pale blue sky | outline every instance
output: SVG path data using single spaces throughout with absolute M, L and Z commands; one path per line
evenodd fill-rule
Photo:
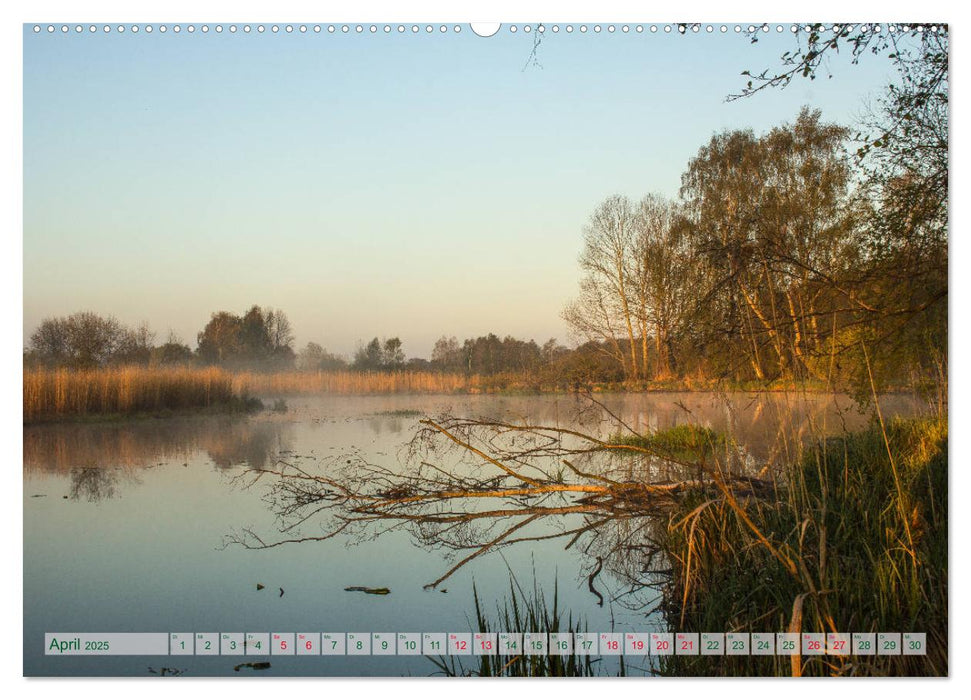
M 43 317 L 87 309 L 114 315 L 126 323 L 149 322 L 163 340 L 170 328 L 193 346 L 212 310 L 242 311 L 253 303 L 285 309 L 294 324 L 300 346 L 310 339 L 345 355 L 369 337 L 399 335 L 409 355 L 427 356 L 436 337 L 486 334 L 568 340 L 559 312 L 576 291 L 582 226 L 597 203 L 614 192 L 636 197 L 653 191 L 675 197 L 687 160 L 718 130 L 745 127 L 761 131 L 793 118 L 804 103 L 820 108 L 827 119 L 851 125 L 891 76 L 888 60 L 869 57 L 853 68 L 840 58 L 832 80 L 804 81 L 731 104 L 723 99 L 742 86 L 741 70 L 773 66 L 795 40 L 790 34 L 765 36 L 756 46 L 740 35 L 548 34 L 538 51 L 540 65 L 525 68 L 533 40 L 521 32 L 482 39 L 465 29 L 460 35 L 253 34 L 36 34 L 24 28 L 24 333 L 28 336 Z

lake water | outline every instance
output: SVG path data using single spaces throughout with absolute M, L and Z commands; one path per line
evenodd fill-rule
M 591 631 L 657 631 L 665 625 L 656 609 L 660 594 L 649 584 L 636 550 L 605 557 L 595 585 L 607 602 L 601 607 L 587 580 L 611 542 L 638 542 L 650 534 L 648 519 L 613 521 L 566 550 L 564 538 L 513 544 L 474 559 L 433 590 L 424 588 L 472 551 L 437 546 L 435 537 L 404 526 L 380 533 L 372 527 L 352 528 L 335 538 L 253 550 L 226 541 L 248 530 L 267 542 L 284 539 L 276 507 L 266 499 L 272 480 L 262 480 L 246 489 L 237 477 L 251 469 L 272 468 L 280 459 L 310 470 L 332 468 L 340 455 L 351 454 L 396 470 L 421 416 L 443 413 L 572 426 L 606 436 L 617 428 L 609 419 L 592 418 L 575 397 L 413 396 L 349 397 L 287 398 L 288 411 L 243 417 L 187 417 L 98 424 L 41 425 L 24 427 L 24 671 L 26 675 L 149 675 L 149 668 L 174 667 L 190 675 L 431 675 L 438 669 L 425 657 L 273 657 L 270 670 L 233 672 L 244 657 L 51 657 L 43 655 L 44 632 L 469 632 L 474 625 L 473 581 L 489 618 L 509 594 L 511 575 L 525 589 L 541 588 L 549 599 L 556 583 L 560 608 Z M 753 468 L 787 460 L 813 435 L 860 428 L 868 421 L 847 398 L 693 394 L 641 394 L 598 397 L 637 431 L 656 430 L 691 421 L 730 432 L 749 456 Z M 544 536 L 577 526 L 587 515 L 544 518 L 517 535 Z M 918 405 L 904 397 L 887 397 L 882 403 L 885 414 L 914 414 Z M 327 524 L 311 518 L 298 531 L 305 535 L 322 535 Z M 390 596 L 344 591 L 347 586 L 389 587 Z M 628 673 L 649 673 L 645 659 L 630 659 Z M 473 464 L 457 461 L 449 468 L 473 470 Z M 600 670 L 609 674 L 617 668 L 604 660 Z

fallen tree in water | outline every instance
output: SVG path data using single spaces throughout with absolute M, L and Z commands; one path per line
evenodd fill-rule
M 733 503 L 775 494 L 774 480 L 745 474 L 751 468 L 735 444 L 712 431 L 675 429 L 668 435 L 641 435 L 592 397 L 589 401 L 610 424 L 609 437 L 600 437 L 597 432 L 551 425 L 446 416 L 420 419 L 417 433 L 400 456 L 401 467 L 393 469 L 371 463 L 357 452 L 308 466 L 295 459 L 278 461 L 272 469 L 250 469 L 241 476 L 248 486 L 272 478 L 266 499 L 279 518 L 283 538 L 267 542 L 250 529 L 231 535 L 227 542 L 258 550 L 301 542 L 322 541 L 355 533 L 361 538 L 371 538 L 389 530 L 408 528 L 422 543 L 467 552 L 449 570 L 426 586 L 434 588 L 470 562 L 487 553 L 512 544 L 563 538 L 568 549 L 586 534 L 596 535 L 608 522 L 670 512 L 686 494 Z M 600 562 L 618 552 L 641 546 L 649 556 L 658 550 L 648 541 L 635 546 L 627 536 L 617 538 L 597 554 Z M 324 518 L 321 534 L 306 534 L 305 524 Z M 538 526 L 550 518 L 558 518 L 558 530 Z
M 927 633 L 927 656 L 821 657 L 780 656 L 670 657 L 660 663 L 661 673 L 700 675 L 947 675 L 947 423 L 941 420 L 883 421 L 882 413 L 868 430 L 816 439 L 778 473 L 753 462 L 732 440 L 703 428 L 683 426 L 641 435 L 591 398 L 598 414 L 565 427 L 519 421 L 452 417 L 424 418 L 393 469 L 371 463 L 358 453 L 310 464 L 295 458 L 267 470 L 251 469 L 239 477 L 250 485 L 271 480 L 266 499 L 279 518 L 282 539 L 267 541 L 247 529 L 228 540 L 255 549 L 355 535 L 368 540 L 386 532 L 406 530 L 424 546 L 454 551 L 450 568 L 427 585 L 434 588 L 483 555 L 516 544 L 558 540 L 579 551 L 580 575 L 598 604 L 661 612 L 671 629 L 812 632 L 907 630 Z M 601 571 L 610 572 L 610 588 L 598 588 Z M 313 520 L 321 534 L 301 533 Z

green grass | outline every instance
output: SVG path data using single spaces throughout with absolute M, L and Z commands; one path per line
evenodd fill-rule
M 723 434 L 706 427 L 687 424 L 682 424 L 671 428 L 644 435 L 616 434 L 609 437 L 607 441 L 614 445 L 629 445 L 681 460 L 702 459 L 717 448 L 727 446 L 728 438 Z
M 663 546 L 674 569 L 665 611 L 670 627 L 684 631 L 803 632 L 926 632 L 927 656 L 802 657 L 798 668 L 784 656 L 665 657 L 662 672 L 674 675 L 948 675 L 947 524 L 947 423 L 941 420 L 893 420 L 883 429 L 877 424 L 867 430 L 818 442 L 790 471 L 785 485 L 773 501 L 711 502 L 700 494 L 686 500 L 671 518 Z

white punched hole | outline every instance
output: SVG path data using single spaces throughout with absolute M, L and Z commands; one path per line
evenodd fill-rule
M 470 26 L 473 32 L 478 36 L 486 38 L 493 36 L 498 33 L 501 27 L 501 23 L 471 23 Z

